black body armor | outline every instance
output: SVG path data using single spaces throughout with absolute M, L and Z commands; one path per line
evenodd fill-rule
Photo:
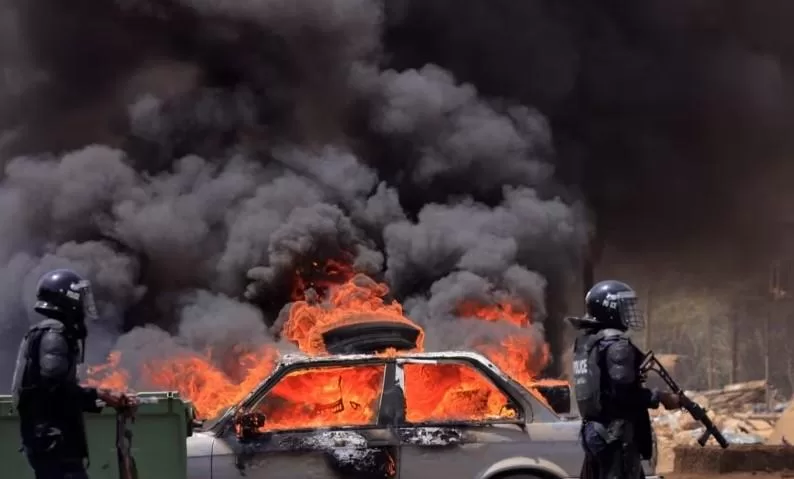
M 657 393 L 644 387 L 640 371 L 643 355 L 630 340 L 626 333 L 627 329 L 641 329 L 644 323 L 636 292 L 628 285 L 620 281 L 606 280 L 596 284 L 585 294 L 586 316 L 569 318 L 572 325 L 581 332 L 574 345 L 573 370 L 574 390 L 582 420 L 582 444 L 586 454 L 581 475 L 582 479 L 639 479 L 642 475 L 641 458 L 650 458 L 653 449 L 651 424 L 648 409 L 658 407 L 659 401 Z
M 601 368 L 599 344 L 604 339 L 624 336 L 624 332 L 614 329 L 603 329 L 594 334 L 582 334 L 576 340 L 574 348 L 573 367 L 574 389 L 580 414 L 584 420 L 600 420 L 604 411 L 604 399 L 602 391 L 603 378 Z
M 80 354 L 79 340 L 71 336 L 65 326 L 57 320 L 47 319 L 32 327 L 20 346 L 13 382 L 13 398 L 20 417 L 20 429 L 23 447 L 29 456 L 50 460 L 69 460 L 80 461 L 89 458 L 83 416 L 83 411 L 97 411 L 102 410 L 95 403 L 97 396 L 95 390 L 82 388 L 78 385 L 76 368 Z
M 65 334 L 65 327 L 57 320 L 47 319 L 32 327 L 28 332 L 20 345 L 13 380 L 12 391 L 14 403 L 17 410 L 30 409 L 30 401 L 42 392 L 42 385 L 39 360 L 39 347 L 42 336 L 50 330 L 59 334 Z

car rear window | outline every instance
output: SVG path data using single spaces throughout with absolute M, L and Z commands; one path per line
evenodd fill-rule
M 406 408 L 406 420 L 410 423 L 433 423 L 438 422 L 515 420 L 519 414 L 511 405 L 509 397 L 478 369 L 466 363 L 404 363 L 403 367 L 405 384 Z
M 255 409 L 265 415 L 266 421 L 263 431 L 298 429 L 321 427 L 360 426 L 373 425 L 377 422 L 378 406 L 382 392 L 385 366 L 381 365 L 363 365 L 320 367 L 296 370 L 286 374 L 268 391 Z

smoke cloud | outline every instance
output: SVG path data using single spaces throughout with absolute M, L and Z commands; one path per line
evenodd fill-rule
M 432 348 L 471 347 L 472 337 L 500 336 L 499 327 L 485 329 L 470 321 L 472 334 L 445 335 L 457 319 L 455 305 L 468 299 L 487 304 L 507 297 L 530 309 L 537 324 L 524 333 L 542 344 L 546 281 L 570 277 L 586 233 L 583 211 L 554 179 L 555 150 L 548 118 L 531 105 L 498 93 L 486 95 L 431 60 L 405 68 L 392 65 L 386 35 L 393 20 L 392 6 L 368 0 L 210 2 L 203 0 L 88 2 L 67 8 L 49 0 L 5 1 L 2 16 L 15 51 L 4 46 L 3 104 L 0 125 L 5 132 L 0 156 L 4 169 L 0 190 L 0 217 L 6 227 L 0 243 L 0 339 L 0 364 L 11 365 L 20 336 L 38 318 L 31 310 L 37 278 L 48 269 L 67 266 L 93 280 L 103 323 L 91 326 L 88 361 L 99 362 L 110 349 L 120 350 L 129 371 L 162 354 L 198 354 L 210 348 L 222 368 L 224 357 L 278 341 L 279 315 L 289 301 L 296 273 L 332 258 L 391 285 L 391 296 L 404 302 L 409 315 L 427 328 Z M 11 81 L 24 76 L 38 81 Z
M 780 232 L 791 193 L 773 178 L 790 175 L 791 131 L 794 115 L 791 93 L 792 35 L 785 26 L 794 16 L 794 8 L 782 0 L 755 6 L 745 2 L 709 0 L 699 2 L 646 0 L 553 1 L 539 0 L 461 4 L 448 0 L 433 0 L 425 2 L 389 2 L 402 5 L 384 40 L 394 68 L 406 68 L 430 62 L 454 74 L 457 80 L 474 84 L 483 95 L 495 95 L 538 108 L 547 117 L 555 135 L 557 180 L 576 185 L 598 217 L 599 234 L 620 251 L 635 251 L 644 262 L 655 261 L 656 252 L 708 250 L 708 245 L 728 240 L 756 262 Z M 705 255 L 708 268 L 723 267 L 731 258 L 721 253 Z M 647 268 L 656 274 L 659 264 Z
M 295 273 L 331 257 L 387 283 L 411 316 L 428 329 L 428 345 L 434 348 L 467 347 L 473 338 L 500 332 L 455 328 L 455 305 L 464 300 L 495 301 L 505 294 L 529 307 L 539 325 L 527 333 L 538 339 L 554 333 L 561 292 L 576 278 L 579 253 L 588 236 L 587 213 L 596 213 L 597 233 L 618 252 L 641 256 L 651 270 L 658 252 L 697 250 L 740 229 L 745 258 L 755 258 L 779 228 L 787 185 L 768 180 L 786 176 L 793 113 L 789 74 L 794 44 L 788 31 L 794 11 L 786 2 L 766 2 L 763 8 L 743 2 L 529 0 L 462 3 L 445 0 L 372 0 L 88 1 L 78 5 L 48 0 L 1 0 L 0 5 L 0 162 L 4 166 L 0 192 L 0 380 L 8 378 L 18 339 L 36 318 L 30 311 L 36 278 L 50 267 L 69 266 L 95 281 L 104 324 L 92 326 L 89 361 L 98 361 L 114 346 L 136 361 L 168 350 L 197 352 L 209 347 L 222 351 L 274 341 L 278 315 L 289 300 Z M 706 248 L 701 258 L 712 270 L 731 250 Z

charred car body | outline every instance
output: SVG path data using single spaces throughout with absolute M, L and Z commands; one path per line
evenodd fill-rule
M 440 473 L 448 477 L 479 479 L 559 478 L 578 477 L 583 457 L 578 441 L 580 421 L 560 416 L 520 384 L 512 380 L 484 356 L 471 352 L 447 352 L 439 353 L 363 354 L 319 356 L 285 355 L 269 377 L 239 403 L 204 430 L 188 438 L 188 478 L 228 479 L 242 477 L 259 479 L 334 478 L 377 478 L 436 479 Z M 645 466 L 647 476 L 653 476 L 655 458 Z

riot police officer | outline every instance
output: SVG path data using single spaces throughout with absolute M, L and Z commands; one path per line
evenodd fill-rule
M 585 296 L 586 314 L 583 318 L 568 318 L 580 332 L 574 344 L 573 371 L 574 390 L 583 423 L 581 435 L 585 456 L 581 479 L 636 479 L 644 476 L 641 464 L 642 459 L 650 459 L 653 447 L 649 408 L 656 409 L 661 402 L 668 410 L 680 408 L 679 397 L 672 393 L 644 388 L 639 370 L 643 356 L 627 335 L 629 329 L 640 330 L 644 325 L 644 319 L 638 307 L 638 299 L 634 290 L 627 284 L 609 279 L 595 284 Z
M 77 378 L 77 365 L 82 362 L 87 332 L 86 321 L 98 319 L 90 283 L 71 270 L 59 269 L 43 274 L 37 285 L 37 300 L 33 309 L 46 318 L 31 328 L 20 345 L 12 387 L 15 405 L 19 413 L 22 446 L 37 479 L 87 479 L 86 467 L 88 451 L 83 412 L 99 412 L 102 408 L 98 400 L 113 408 L 128 404 L 127 395 L 79 386 Z

